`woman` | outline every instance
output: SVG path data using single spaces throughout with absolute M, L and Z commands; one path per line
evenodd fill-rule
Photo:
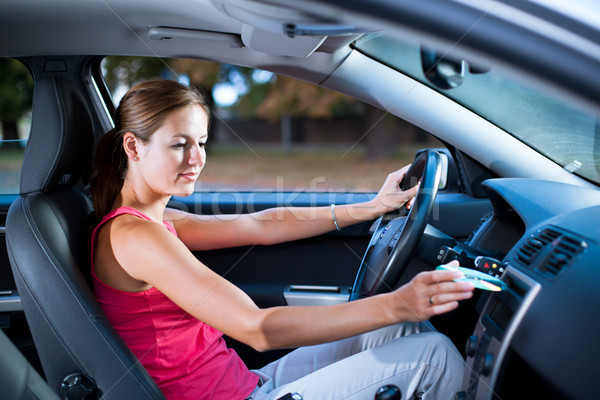
M 272 244 L 309 237 L 359 222 L 373 219 L 404 204 L 416 195 L 416 187 L 404 192 L 397 187 L 407 168 L 389 175 L 377 196 L 367 203 L 330 207 L 273 209 L 245 215 L 219 216 L 200 216 L 166 208 L 169 197 L 190 195 L 206 160 L 205 147 L 210 112 L 201 96 L 191 89 L 169 80 L 152 80 L 135 85 L 123 98 L 117 111 L 116 127 L 99 142 L 92 192 L 96 214 L 102 219 L 92 238 L 92 272 L 96 297 L 113 325 L 169 399 L 274 399 L 288 392 L 298 392 L 306 399 L 372 399 L 377 388 L 387 383 L 394 383 L 405 393 L 420 393 L 435 399 L 453 396 L 462 379 L 463 362 L 449 340 L 418 322 L 456 308 L 458 301 L 472 297 L 472 284 L 452 282 L 460 274 L 453 271 L 432 271 L 419 274 L 409 283 L 393 292 L 334 306 L 258 308 L 247 295 L 197 260 L 190 251 L 258 244 Z M 249 371 L 237 355 L 224 344 L 223 333 L 260 351 L 304 346 L 259 371 Z

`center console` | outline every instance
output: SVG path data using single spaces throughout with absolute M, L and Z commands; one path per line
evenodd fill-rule
M 510 347 L 514 333 L 540 289 L 541 285 L 514 268 L 509 266 L 501 279 L 507 284 L 507 290 L 491 293 L 483 309 L 473 334 L 468 338 L 465 351 L 467 356 L 463 386 L 463 391 L 457 394 L 456 400 L 473 399 L 479 400 L 496 399 L 497 386 L 504 359 Z

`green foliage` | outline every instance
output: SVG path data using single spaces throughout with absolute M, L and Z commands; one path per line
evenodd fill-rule
M 271 83 L 264 83 L 262 84 L 252 84 L 248 92 L 239 99 L 238 102 L 230 107 L 234 112 L 240 116 L 256 116 L 256 110 L 267 98 L 271 89 Z
M 361 112 L 360 103 L 353 98 L 331 90 L 302 81 L 283 76 L 279 76 L 275 82 L 268 86 L 265 97 L 256 107 L 254 111 L 260 117 L 272 120 L 277 120 L 283 115 L 289 115 L 295 117 L 302 116 L 315 119 L 330 119 L 337 116 L 357 114 Z
M 130 87 L 139 81 L 158 77 L 166 77 L 165 72 L 169 72 L 171 69 L 169 65 L 170 59 L 137 57 L 129 56 L 114 56 L 105 58 L 102 67 L 104 70 L 104 76 L 108 89 L 113 94 L 120 85 Z
M 109 89 L 113 94 L 120 85 L 129 87 L 140 80 L 156 77 L 163 77 L 175 79 L 181 75 L 187 76 L 193 85 L 202 89 L 207 94 L 209 106 L 214 104 L 210 95 L 213 87 L 220 83 L 240 84 L 246 88 L 246 92 L 241 95 L 237 103 L 228 108 L 236 115 L 248 117 L 255 116 L 277 121 L 282 115 L 303 116 L 311 118 L 330 118 L 342 115 L 355 115 L 363 112 L 360 103 L 349 97 L 308 83 L 282 76 L 275 77 L 269 82 L 256 82 L 253 78 L 254 69 L 250 68 L 206 61 L 187 59 L 165 59 L 130 57 L 107 57 L 104 62 L 105 78 Z
M 15 122 L 27 111 L 31 109 L 33 85 L 33 80 L 28 70 L 20 61 L 10 58 L 0 58 L 0 120 L 6 122 Z

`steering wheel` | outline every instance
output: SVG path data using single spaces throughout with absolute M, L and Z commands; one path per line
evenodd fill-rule
M 407 266 L 413 252 L 422 236 L 433 211 L 435 200 L 442 176 L 442 158 L 438 152 L 430 148 L 417 154 L 414 161 L 400 184 L 400 189 L 405 190 L 415 185 L 421 179 L 420 187 L 414 202 L 407 215 L 395 218 L 381 229 L 385 216 L 378 220 L 380 229 L 376 229 L 359 268 L 352 290 L 350 298 L 352 300 L 390 291 L 396 286 Z

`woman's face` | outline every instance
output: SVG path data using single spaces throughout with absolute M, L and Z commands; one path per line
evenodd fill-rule
M 207 116 L 204 110 L 198 105 L 191 105 L 171 113 L 165 120 L 163 124 L 151 137 L 150 141 L 140 146 L 139 151 L 139 160 L 143 178 L 147 184 L 147 188 L 157 194 L 167 195 L 186 196 L 194 192 L 195 183 L 206 161 L 205 145 L 207 138 Z

